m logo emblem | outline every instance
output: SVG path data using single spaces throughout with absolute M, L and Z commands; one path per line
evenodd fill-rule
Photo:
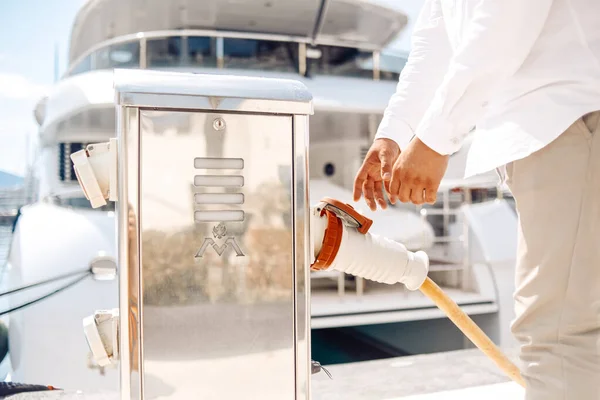
M 201 247 L 196 254 L 194 258 L 202 258 L 207 248 L 211 246 L 218 255 L 221 256 L 227 248 L 229 246 L 234 249 L 237 257 L 245 256 L 233 236 L 229 236 L 222 245 L 218 245 L 212 237 L 205 238 L 203 243 Z M 225 225 L 222 222 L 213 228 L 213 235 L 215 239 L 222 239 L 227 233 Z

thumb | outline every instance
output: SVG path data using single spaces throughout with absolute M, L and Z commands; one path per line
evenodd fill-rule
M 387 181 L 391 180 L 392 174 L 392 168 L 393 164 L 388 151 L 382 150 L 379 155 L 381 166 L 381 174 L 383 181 Z

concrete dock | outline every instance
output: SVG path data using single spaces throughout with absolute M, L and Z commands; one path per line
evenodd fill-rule
M 462 400 L 479 399 L 493 400 L 522 399 L 524 393 L 523 389 L 508 379 L 500 370 L 477 349 L 470 349 L 451 352 L 412 356 L 348 364 L 334 365 L 327 368 L 334 378 L 330 380 L 324 372 L 313 375 L 311 400 L 433 400 L 443 399 L 447 400 L 458 399 Z M 119 400 L 118 393 L 99 393 L 71 391 L 67 392 L 54 391 L 50 392 L 27 393 L 6 397 L 11 400 Z M 516 363 L 516 350 L 506 350 L 507 355 Z M 251 393 L 244 398 L 252 399 Z

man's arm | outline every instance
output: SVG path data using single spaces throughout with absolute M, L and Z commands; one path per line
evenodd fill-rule
M 452 52 L 442 14 L 440 0 L 426 0 L 416 21 L 411 40 L 411 50 L 406 65 L 402 70 L 396 90 L 390 100 L 376 134 L 375 139 L 386 138 L 395 141 L 402 150 L 413 137 L 422 118 L 432 101 L 436 91 L 441 84 L 448 67 Z
M 471 127 L 475 125 L 483 106 L 495 89 L 518 70 L 525 60 L 543 28 L 552 4 L 552 0 L 479 0 L 474 9 L 473 16 L 467 20 L 467 16 L 462 16 L 465 24 L 460 45 L 451 59 L 446 74 L 417 130 L 416 135 L 424 144 L 441 155 L 449 155 L 459 150 L 466 135 Z

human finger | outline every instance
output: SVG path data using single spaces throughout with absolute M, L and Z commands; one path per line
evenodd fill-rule
M 361 196 L 363 193 L 363 186 L 368 176 L 368 173 L 366 163 L 363 163 L 356 175 L 354 184 L 353 193 L 353 199 L 356 203 L 356 201 L 360 200 Z
M 398 194 L 401 184 L 401 180 L 400 176 L 401 172 L 400 168 L 395 163 L 392 173 L 392 177 L 389 183 L 389 187 L 388 192 L 390 199 L 391 204 L 395 204 L 398 198 Z
M 437 197 L 437 193 L 439 186 L 439 185 L 436 187 L 430 183 L 425 186 L 425 202 L 429 204 L 434 204 L 436 201 Z
M 367 205 L 371 210 L 375 211 L 376 209 L 376 204 L 374 198 L 374 182 L 372 179 L 368 179 L 364 181 L 362 189 L 363 191 L 363 196 Z
M 416 188 L 411 191 L 410 200 L 413 204 L 420 205 L 424 203 L 425 199 L 425 188 L 418 186 Z
M 383 195 L 383 185 L 382 181 L 375 181 L 374 184 L 374 196 L 377 203 L 383 209 L 387 208 L 387 204 L 385 199 Z
M 390 151 L 385 148 L 379 151 L 379 158 L 381 165 L 381 178 L 385 181 L 391 180 L 392 176 L 392 172 L 394 160 L 390 159 L 392 158 Z
M 400 186 L 400 188 L 398 192 L 398 198 L 401 202 L 406 203 L 410 201 L 412 185 L 407 180 L 403 180 Z
M 391 179 L 386 181 L 384 179 L 383 184 L 384 189 L 388 195 L 388 196 L 391 200 L 391 189 L 390 187 Z

